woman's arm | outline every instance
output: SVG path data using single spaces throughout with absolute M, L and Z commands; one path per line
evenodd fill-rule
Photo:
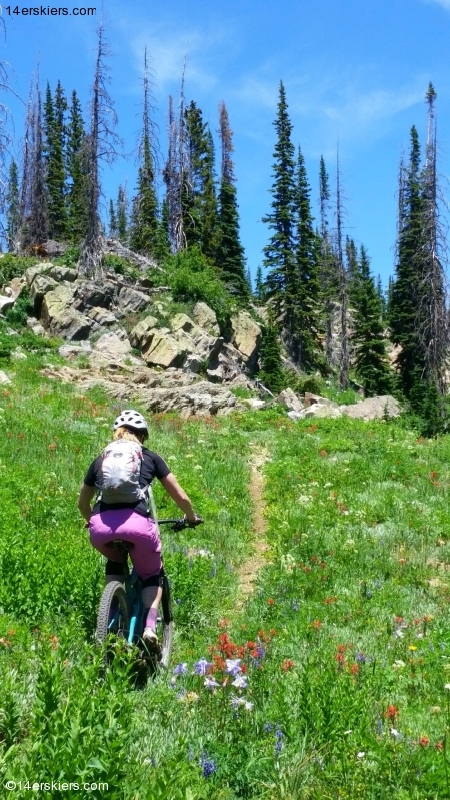
M 197 519 L 190 500 L 188 496 L 182 488 L 173 474 L 170 473 L 165 477 L 159 480 L 166 491 L 186 516 L 188 521 L 193 522 Z
M 86 485 L 84 482 L 81 486 L 80 492 L 78 500 L 78 507 L 82 515 L 88 522 L 91 514 L 91 502 L 96 493 L 96 488 Z

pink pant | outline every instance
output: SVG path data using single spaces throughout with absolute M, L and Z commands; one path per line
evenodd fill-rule
M 161 544 L 155 524 L 151 519 L 136 513 L 129 509 L 119 509 L 102 512 L 91 516 L 89 523 L 90 541 L 94 547 L 111 561 L 123 564 L 123 555 L 113 547 L 108 547 L 108 543 L 118 538 L 134 545 L 130 552 L 130 558 L 139 576 L 143 579 L 156 575 L 160 572 L 162 566 L 161 553 Z

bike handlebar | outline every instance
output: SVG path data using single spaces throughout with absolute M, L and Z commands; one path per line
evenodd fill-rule
M 176 532 L 181 531 L 188 527 L 193 528 L 201 524 L 205 521 L 199 516 L 195 521 L 188 521 L 185 516 L 181 518 L 176 518 L 162 519 L 157 521 L 158 525 L 167 524 L 172 524 L 172 530 Z

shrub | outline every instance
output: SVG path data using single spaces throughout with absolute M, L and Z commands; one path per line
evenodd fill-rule
M 79 259 L 80 251 L 79 246 L 71 245 L 65 252 L 62 256 L 57 257 L 53 262 L 57 265 L 64 266 L 70 268 L 76 267 Z
M 3 256 L 0 260 L 0 286 L 5 285 L 15 277 L 19 277 L 31 266 L 35 265 L 39 260 L 38 258 L 26 256 L 18 256 L 8 253 Z
M 29 292 L 27 288 L 24 288 L 15 302 L 14 306 L 5 312 L 5 317 L 8 323 L 20 327 L 25 327 L 26 325 L 27 317 L 33 313 L 33 306 L 31 302 Z
M 194 302 L 203 301 L 215 311 L 221 330 L 227 327 L 234 305 L 225 287 L 220 279 L 217 269 L 211 265 L 197 247 L 192 247 L 170 257 L 166 263 L 166 269 L 165 278 L 170 288 L 174 300 L 180 302 Z
M 115 254 L 107 254 L 103 256 L 102 262 L 105 267 L 113 271 L 117 274 L 123 275 L 136 281 L 142 274 L 140 270 L 125 259 Z

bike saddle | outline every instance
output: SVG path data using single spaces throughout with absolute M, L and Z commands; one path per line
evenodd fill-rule
M 107 543 L 107 546 L 112 547 L 118 550 L 128 552 L 134 547 L 134 544 L 130 542 L 119 539 L 115 539 Z

